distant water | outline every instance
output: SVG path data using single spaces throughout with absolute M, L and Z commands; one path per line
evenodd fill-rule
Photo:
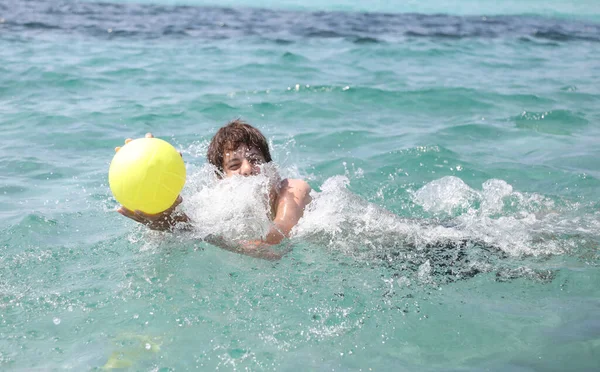
M 331 0 L 327 1 L 309 0 L 172 0 L 125 0 L 121 1 L 111 0 L 106 2 L 121 3 L 154 4 L 171 5 L 220 6 L 243 8 L 281 9 L 319 11 L 338 11 L 359 12 L 400 13 L 441 14 L 486 16 L 493 15 L 538 15 L 568 18 L 575 18 L 600 19 L 600 4 L 595 0 L 566 1 L 562 0 L 505 0 L 501 1 L 487 0 L 456 0 L 434 1 L 404 0 L 374 0 L 368 1 L 346 0 Z
M 0 370 L 84 370 L 179 371 L 193 370 L 442 371 L 597 371 L 600 352 L 600 147 L 600 11 L 597 1 L 526 1 L 374 2 L 226 1 L 219 8 L 206 1 L 119 3 L 33 0 L 0 2 Z M 272 142 L 274 157 L 283 176 L 305 178 L 315 190 L 312 203 L 285 248 L 293 250 L 277 264 L 225 252 L 199 240 L 206 232 L 247 237 L 265 230 L 260 201 L 251 197 L 265 179 L 215 182 L 204 158 L 208 142 L 217 128 L 238 116 L 259 127 Z M 149 232 L 117 214 L 106 177 L 114 146 L 148 132 L 169 140 L 182 150 L 190 177 L 183 194 L 185 209 L 197 221 L 194 233 L 171 235 Z

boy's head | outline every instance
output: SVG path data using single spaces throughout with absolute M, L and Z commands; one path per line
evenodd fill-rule
M 260 172 L 259 166 L 264 163 L 268 163 L 272 161 L 268 144 L 266 139 L 262 133 L 257 129 L 246 123 L 241 120 L 234 120 L 218 130 L 211 142 L 208 149 L 207 157 L 209 162 L 215 166 L 227 177 L 232 176 L 237 174 L 245 176 L 253 175 Z

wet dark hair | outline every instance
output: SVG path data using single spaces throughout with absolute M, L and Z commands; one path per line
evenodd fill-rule
M 256 147 L 260 152 L 267 163 L 272 161 L 269 148 L 268 143 L 265 137 L 259 130 L 239 119 L 236 119 L 219 129 L 212 139 L 207 152 L 208 161 L 216 167 L 222 172 L 223 170 L 223 161 L 225 152 L 230 151 L 235 151 L 240 145 L 246 145 L 249 147 Z

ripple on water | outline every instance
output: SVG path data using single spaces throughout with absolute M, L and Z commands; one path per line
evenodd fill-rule
M 285 52 L 281 57 L 281 60 L 284 62 L 296 63 L 309 61 L 309 59 L 300 54 L 291 52 L 287 51 L 289 52 Z
M 589 122 L 582 113 L 579 113 L 568 110 L 552 110 L 543 112 L 531 112 L 525 111 L 518 116 L 512 118 L 517 128 L 522 129 L 530 130 L 546 134 L 557 135 L 571 135 L 587 126 Z
M 5 159 L 0 166 L 0 169 L 5 176 L 9 177 L 13 177 L 18 180 L 24 180 L 18 182 L 20 183 L 26 180 L 47 180 L 56 181 L 64 178 L 74 172 L 66 168 L 59 167 L 53 164 L 36 157 L 30 156 L 25 156 L 18 159 Z
M 440 138 L 451 137 L 452 143 L 459 143 L 463 142 L 470 143 L 475 140 L 480 140 L 494 138 L 499 140 L 510 135 L 509 131 L 494 125 L 491 123 L 472 123 L 470 124 L 456 125 L 438 131 Z
M 14 182 L 12 179 L 9 184 L 6 184 L 0 185 L 0 194 L 6 195 L 10 195 L 10 196 L 25 192 L 29 189 L 25 185 L 20 182 Z

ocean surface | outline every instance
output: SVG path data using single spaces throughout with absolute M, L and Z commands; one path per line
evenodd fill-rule
M 600 369 L 600 6 L 597 1 L 356 1 L 181 1 L 105 2 L 50 0 L 0 0 L 0 371 L 186 371 L 190 370 L 289 371 L 595 371 Z M 216 181 L 204 155 L 216 129 L 238 117 L 260 128 L 269 139 L 280 175 L 306 179 L 313 189 L 313 202 L 287 242 L 276 248 L 291 251 L 274 263 L 235 254 L 201 241 L 206 233 L 248 237 L 261 233 L 268 222 L 255 195 L 263 179 Z M 150 132 L 181 149 L 188 171 L 183 208 L 196 221 L 193 232 L 170 234 L 151 232 L 118 214 L 106 179 L 115 146 Z

